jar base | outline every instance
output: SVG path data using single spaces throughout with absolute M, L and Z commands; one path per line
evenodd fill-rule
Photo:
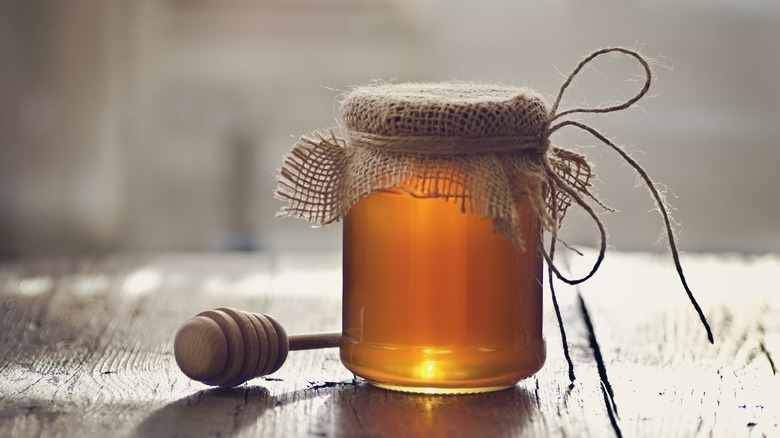
M 517 384 L 499 386 L 477 387 L 423 387 L 399 385 L 379 382 L 369 380 L 368 383 L 379 388 L 393 391 L 418 394 L 441 395 L 475 394 L 493 392 L 504 390 L 514 387 Z
M 472 348 L 455 350 L 443 348 L 434 349 L 428 348 L 421 350 L 408 347 L 378 348 L 376 343 L 367 345 L 349 342 L 349 338 L 342 336 L 341 353 L 342 364 L 354 374 L 374 386 L 394 391 L 424 394 L 467 394 L 493 392 L 510 388 L 539 371 L 543 366 L 546 356 L 546 343 L 543 338 L 507 349 Z

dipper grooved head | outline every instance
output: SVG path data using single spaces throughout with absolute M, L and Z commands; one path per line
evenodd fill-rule
M 203 312 L 183 324 L 177 332 L 174 341 L 174 355 L 177 363 L 184 374 L 193 379 L 212 386 L 230 387 L 239 385 L 256 377 L 273 373 L 279 369 L 286 359 L 289 351 L 289 341 L 285 330 L 277 321 L 268 315 L 245 312 L 230 308 L 222 308 Z

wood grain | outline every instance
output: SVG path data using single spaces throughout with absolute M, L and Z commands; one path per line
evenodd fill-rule
M 780 267 L 780 259 L 773 256 L 696 255 L 683 258 L 691 284 L 715 331 L 716 343 L 710 346 L 664 255 L 610 253 L 600 273 L 579 288 L 559 286 L 558 293 L 577 380 L 570 384 L 555 318 L 547 301 L 545 327 L 549 355 L 542 371 L 507 391 L 463 396 L 410 395 L 376 389 L 355 378 L 340 365 L 337 349 L 293 351 L 279 372 L 231 389 L 213 389 L 185 377 L 176 365 L 171 349 L 178 325 L 207 308 L 231 307 L 274 315 L 292 333 L 332 332 L 340 328 L 340 262 L 338 254 L 258 254 L 163 254 L 14 262 L 0 265 L 0 436 L 20 437 L 33 436 L 380 436 L 771 436 L 780 434 L 780 376 L 776 375 L 780 346 L 780 295 L 771 280 Z M 570 261 L 575 271 L 587 263 L 588 254 Z

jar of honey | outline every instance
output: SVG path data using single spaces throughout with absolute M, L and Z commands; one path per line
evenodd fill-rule
M 290 202 L 284 213 L 301 216 L 322 224 L 343 220 L 343 322 L 340 356 L 345 367 L 376 386 L 396 390 L 427 393 L 467 393 L 493 391 L 510 387 L 541 369 L 547 353 L 542 331 L 542 269 L 541 232 L 549 223 L 545 165 L 547 113 L 540 97 L 526 90 L 465 83 L 439 83 L 431 84 L 377 84 L 355 88 L 343 99 L 340 119 L 343 138 L 333 133 L 300 140 L 282 168 L 283 197 Z
M 682 274 L 669 214 L 661 196 L 644 169 L 598 130 L 571 118 L 574 114 L 615 112 L 628 108 L 648 93 L 652 76 L 648 61 L 637 52 L 618 47 L 597 50 L 580 62 L 562 85 L 549 111 L 538 94 L 523 88 L 459 82 L 359 85 L 344 95 L 337 129 L 304 137 L 297 142 L 281 168 L 277 195 L 288 202 L 279 215 L 296 216 L 323 226 L 343 219 L 343 323 L 340 350 L 342 363 L 355 374 L 382 388 L 427 393 L 465 393 L 491 391 L 512 386 L 542 368 L 546 353 L 542 329 L 542 259 L 559 279 L 572 285 L 587 280 L 600 266 L 606 247 L 606 232 L 591 203 L 610 210 L 588 190 L 594 174 L 585 156 L 550 144 L 549 136 L 565 126 L 581 129 L 621 155 L 647 185 L 663 218 L 670 247 L 679 277 L 712 342 L 712 333 Z M 634 96 L 618 104 L 558 110 L 564 93 L 582 69 L 595 58 L 608 54 L 622 54 L 635 59 L 645 71 L 645 82 Z M 558 229 L 569 206 L 577 205 L 592 217 L 602 236 L 599 254 L 589 274 L 569 280 L 556 269 L 553 257 Z M 540 244 L 543 230 L 550 231 L 550 251 L 545 253 Z M 570 376 L 573 380 L 572 363 L 568 356 Z
M 400 189 L 378 191 L 358 202 L 345 218 L 343 231 L 344 247 L 343 323 L 341 360 L 348 369 L 378 386 L 405 391 L 433 393 L 459 393 L 491 391 L 510 387 L 539 370 L 545 359 L 545 342 L 542 336 L 542 259 L 537 250 L 538 229 L 528 204 L 520 205 L 527 250 L 520 251 L 494 231 L 492 221 L 464 212 L 453 201 Z

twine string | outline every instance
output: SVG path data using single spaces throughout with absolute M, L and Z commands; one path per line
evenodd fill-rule
M 389 136 L 355 131 L 351 130 L 347 132 L 346 140 L 350 147 L 354 147 L 373 150 L 382 153 L 405 153 L 419 155 L 452 156 L 463 156 L 508 153 L 518 153 L 526 151 L 544 154 L 549 146 L 546 137 L 536 136 L 504 136 L 480 137 L 410 136 Z
M 642 98 L 649 90 L 652 77 L 652 72 L 648 62 L 637 52 L 627 49 L 619 47 L 600 49 L 583 59 L 567 78 L 561 87 L 554 103 L 550 110 L 551 118 L 551 122 L 564 116 L 575 113 L 604 113 L 622 110 L 628 108 Z M 559 113 L 557 111 L 565 91 L 584 67 L 598 57 L 613 52 L 618 52 L 634 58 L 638 61 L 644 70 L 645 74 L 645 81 L 641 89 L 631 98 L 620 104 L 602 108 L 591 108 L 583 107 L 570 109 Z M 553 126 L 547 135 L 549 135 L 560 127 Z
M 577 113 L 605 113 L 627 109 L 647 94 L 652 80 L 652 72 L 646 59 L 636 52 L 620 47 L 598 50 L 582 60 L 563 83 L 550 112 L 551 124 L 547 132 L 547 137 L 562 128 L 569 126 L 578 128 L 590 134 L 614 151 L 633 168 L 648 188 L 662 217 L 670 252 L 679 278 L 688 298 L 695 310 L 706 331 L 709 342 L 714 343 L 712 331 L 700 306 L 694 296 L 687 282 L 680 259 L 668 209 L 654 183 L 645 170 L 621 148 L 616 145 L 593 127 L 578 121 L 567 119 L 554 124 L 551 123 L 565 116 Z M 645 80 L 643 85 L 633 97 L 617 105 L 600 108 L 579 107 L 560 112 L 557 111 L 566 90 L 575 78 L 585 66 L 599 56 L 616 52 L 635 58 L 645 71 Z M 599 228 L 601 242 L 598 255 L 589 273 L 580 278 L 572 279 L 565 277 L 555 265 L 553 258 L 558 237 L 556 226 L 551 231 L 550 251 L 542 251 L 550 269 L 561 281 L 571 285 L 578 284 L 590 278 L 598 269 L 605 256 L 606 246 L 606 233 L 602 222 L 582 195 L 582 190 L 572 186 L 554 172 L 548 161 L 547 166 L 548 179 L 552 192 L 564 191 L 572 201 L 587 212 Z M 560 213 L 557 208 L 552 208 L 552 214 L 556 221 Z M 588 197 L 593 198 L 590 194 L 586 193 Z

